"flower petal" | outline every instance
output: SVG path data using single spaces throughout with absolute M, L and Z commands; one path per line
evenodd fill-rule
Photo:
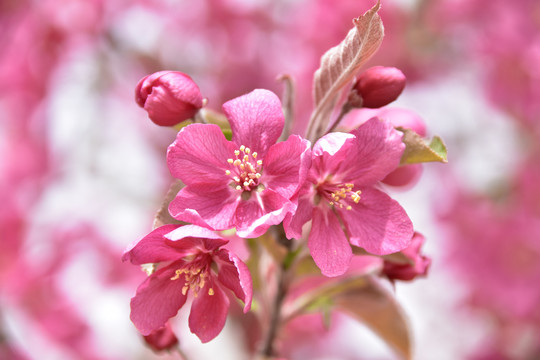
M 319 139 L 315 144 L 313 148 L 313 157 L 312 172 L 317 174 L 316 178 L 325 178 L 327 174 L 335 174 L 342 160 L 347 156 L 349 148 L 354 137 L 352 134 L 341 133 L 339 132 L 334 132 L 326 135 Z
M 347 153 L 343 158 L 336 173 L 340 174 L 344 182 L 354 183 L 358 185 L 366 186 L 370 186 L 381 180 L 392 171 L 396 169 L 399 165 L 405 146 L 401 141 L 402 133 L 394 129 L 390 122 L 377 118 L 373 118 L 350 133 L 355 136 Z
M 245 263 L 240 260 L 236 255 L 225 249 L 221 249 L 216 253 L 215 262 L 219 265 L 218 281 L 223 285 L 234 292 L 237 298 L 244 302 L 244 313 L 247 313 L 251 309 L 252 293 L 252 281 L 250 272 Z
M 192 124 L 183 128 L 178 134 L 176 139 L 169 147 L 167 153 L 167 163 L 170 171 L 173 176 L 183 181 L 186 185 L 203 183 L 214 184 L 225 184 L 230 182 L 230 177 L 224 173 L 229 167 L 227 160 L 233 157 L 236 146 L 232 143 L 226 140 L 221 130 L 217 125 L 209 124 Z
M 294 213 L 289 213 L 285 218 L 283 222 L 284 229 L 286 234 L 287 238 L 292 239 L 292 238 L 299 239 L 302 237 L 302 228 L 305 223 L 311 220 L 313 212 L 313 195 L 311 191 L 310 191 L 298 196 L 298 203 L 296 211 Z M 305 188 L 311 188 L 311 183 L 305 183 Z
M 178 228 L 181 225 L 165 225 L 155 229 L 143 238 L 130 249 L 125 252 L 122 258 L 123 262 L 129 260 L 136 265 L 174 260 L 181 258 L 183 255 L 166 243 L 165 235 Z
M 193 224 L 216 230 L 224 230 L 234 227 L 234 215 L 240 199 L 234 191 L 230 187 L 226 186 L 219 187 L 203 185 L 188 185 L 181 190 L 169 205 L 169 211 L 174 218 L 181 221 L 189 222 Z
M 370 253 L 378 255 L 384 255 L 400 251 L 408 246 L 413 235 L 413 226 L 411 221 L 403 208 L 386 194 L 378 190 L 371 188 L 361 189 L 361 198 L 359 203 L 353 205 L 350 211 L 340 209 L 339 211 L 349 235 L 349 239 L 352 244 L 363 248 Z
M 290 199 L 304 183 L 311 163 L 311 157 L 310 142 L 298 136 L 292 135 L 287 141 L 281 142 L 271 146 L 264 160 L 264 168 L 261 180 L 267 187 L 275 191 L 285 198 Z
M 201 250 L 208 252 L 212 251 L 228 243 L 228 240 L 222 238 L 220 235 L 213 231 L 196 225 L 187 225 L 179 227 L 164 236 L 170 241 L 168 244 L 178 250 L 183 250 L 187 252 L 192 249 L 196 249 L 197 252 Z
M 138 288 L 136 294 L 131 300 L 131 314 L 130 318 L 139 331 L 145 336 L 165 325 L 168 319 L 176 315 L 178 311 L 184 304 L 186 300 L 186 296 L 182 294 L 183 281 L 170 280 L 174 277 L 176 269 L 182 267 L 183 261 L 178 261 L 164 268 L 149 276 Z
M 205 343 L 215 338 L 221 331 L 225 324 L 229 307 L 229 300 L 227 296 L 218 284 L 212 278 L 204 288 L 199 291 L 198 295 L 193 302 L 188 322 L 191 332 L 198 336 L 201 341 Z
M 286 215 L 296 209 L 296 205 L 287 199 L 270 189 L 266 189 L 260 193 L 255 191 L 251 195 L 251 199 L 239 202 L 236 214 L 236 229 L 239 236 L 245 238 L 252 238 L 260 236 L 265 233 L 268 228 L 272 225 L 276 225 L 282 222 Z
M 342 229 L 337 217 L 332 211 L 316 208 L 313 212 L 313 221 L 311 230 L 308 241 L 308 245 L 311 254 L 316 264 L 321 270 L 322 274 L 329 277 L 333 277 L 341 275 L 348 269 L 352 255 L 352 250 Z
M 232 132 L 232 141 L 239 145 L 244 145 L 259 154 L 260 158 L 264 158 L 270 146 L 276 143 L 282 132 L 284 124 L 284 117 L 279 98 L 270 91 L 262 89 L 257 89 L 247 94 L 226 102 L 223 106 L 224 112 L 230 123 Z

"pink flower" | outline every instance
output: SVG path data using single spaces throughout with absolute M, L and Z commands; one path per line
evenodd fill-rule
M 418 233 L 414 233 L 414 235 L 409 246 L 401 251 L 410 262 L 408 263 L 398 263 L 386 260 L 384 262 L 383 272 L 389 279 L 394 280 L 396 279 L 401 280 L 408 281 L 412 280 L 418 276 L 426 276 L 431 263 L 431 259 L 425 256 L 420 253 L 421 248 L 425 240 L 424 236 Z
M 386 194 L 377 189 L 375 185 L 398 166 L 405 145 L 401 142 L 401 133 L 395 130 L 390 123 L 374 118 L 348 134 L 344 133 L 330 133 L 320 139 L 314 146 L 312 165 L 306 184 L 299 196 L 298 208 L 294 216 L 289 216 L 283 221 L 288 238 L 300 238 L 302 234 L 302 225 L 312 218 L 312 225 L 308 240 L 308 246 L 316 264 L 325 276 L 337 276 L 343 274 L 347 269 L 352 256 L 352 251 L 349 243 L 363 248 L 372 254 L 383 255 L 399 251 L 408 246 L 413 234 L 412 224 L 403 208 Z
M 195 82 L 187 75 L 180 72 L 172 71 L 160 71 L 145 77 L 138 82 L 135 91 L 135 99 L 138 105 L 144 108 L 148 113 L 149 118 L 158 125 L 165 126 L 173 126 L 183 121 L 194 117 L 195 115 L 203 105 L 203 99 L 199 89 Z
M 219 248 L 229 242 L 210 230 L 191 225 L 182 226 L 174 225 L 165 225 L 156 229 L 141 240 L 130 250 L 124 254 L 123 260 L 129 260 L 135 265 L 160 263 L 157 269 L 140 285 L 131 301 L 131 319 L 140 332 L 146 336 L 159 329 L 185 304 L 189 291 L 194 297 L 189 318 L 189 328 L 204 342 L 208 342 L 218 335 L 224 326 L 229 308 L 229 299 L 224 291 L 228 289 L 244 302 L 244 313 L 250 310 L 252 295 L 252 284 L 248 268 L 238 257 L 227 250 Z
M 304 181 L 311 161 L 309 142 L 294 134 L 287 141 L 276 143 L 285 124 L 280 102 L 276 95 L 266 90 L 255 90 L 250 93 L 234 99 L 224 104 L 223 108 L 232 128 L 232 141 L 227 141 L 219 127 L 211 124 L 193 124 L 183 128 L 178 134 L 177 139 L 168 149 L 167 161 L 171 174 L 187 184 L 170 204 L 169 210 L 173 218 L 216 230 L 223 230 L 235 227 L 240 237 L 256 237 L 261 235 L 272 225 L 279 224 L 287 214 L 296 210 L 296 204 L 292 199 Z

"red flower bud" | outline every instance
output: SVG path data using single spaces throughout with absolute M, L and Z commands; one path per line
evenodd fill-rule
M 180 72 L 170 71 L 161 71 L 142 78 L 137 85 L 135 91 L 135 99 L 138 105 L 144 108 L 148 113 L 149 118 L 158 125 L 163 126 L 173 126 L 183 121 L 194 117 L 195 115 L 203 105 L 203 99 L 199 88 L 193 80 L 187 75 Z
M 178 340 L 171 327 L 168 321 L 164 326 L 152 332 L 148 335 L 143 337 L 147 345 L 157 352 L 166 350 L 170 350 L 178 345 Z
M 368 69 L 359 75 L 355 87 L 356 91 L 363 98 L 362 106 L 368 108 L 380 108 L 396 100 L 403 90 L 405 86 L 406 78 L 404 74 L 398 69 L 393 67 L 387 67 L 377 66 Z

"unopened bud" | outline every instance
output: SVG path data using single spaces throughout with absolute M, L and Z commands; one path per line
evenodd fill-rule
M 195 82 L 187 75 L 180 72 L 170 71 L 161 71 L 147 76 L 140 80 L 135 89 L 135 99 L 138 105 L 144 108 L 148 113 L 149 118 L 158 125 L 163 126 L 173 126 L 183 121 L 194 117 L 195 115 L 203 105 L 203 98 L 199 88 Z
M 362 98 L 363 99 L 362 106 L 368 108 L 380 108 L 396 100 L 403 90 L 405 86 L 406 78 L 404 74 L 397 68 L 391 67 L 376 66 L 368 69 L 360 74 L 355 85 L 355 89 Z
M 144 339 L 147 345 L 157 352 L 166 350 L 170 350 L 178 345 L 178 340 L 173 331 L 168 321 L 164 326 L 160 328 L 155 330 L 148 335 L 144 336 Z

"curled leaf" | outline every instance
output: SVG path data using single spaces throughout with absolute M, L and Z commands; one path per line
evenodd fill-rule
M 402 140 L 406 147 L 400 161 L 401 165 L 428 162 L 438 162 L 447 163 L 447 150 L 445 145 L 441 138 L 437 136 L 434 137 L 429 144 L 419 135 L 415 132 L 408 129 L 396 128 L 404 133 Z
M 352 80 L 360 68 L 378 49 L 383 39 L 384 29 L 381 19 L 377 12 L 380 8 L 380 0 L 377 4 L 360 17 L 353 20 L 354 26 L 340 44 L 330 49 L 322 56 L 320 68 L 314 74 L 313 90 L 315 107 L 310 120 L 306 137 L 313 142 L 326 130 L 334 107 L 344 86 Z

